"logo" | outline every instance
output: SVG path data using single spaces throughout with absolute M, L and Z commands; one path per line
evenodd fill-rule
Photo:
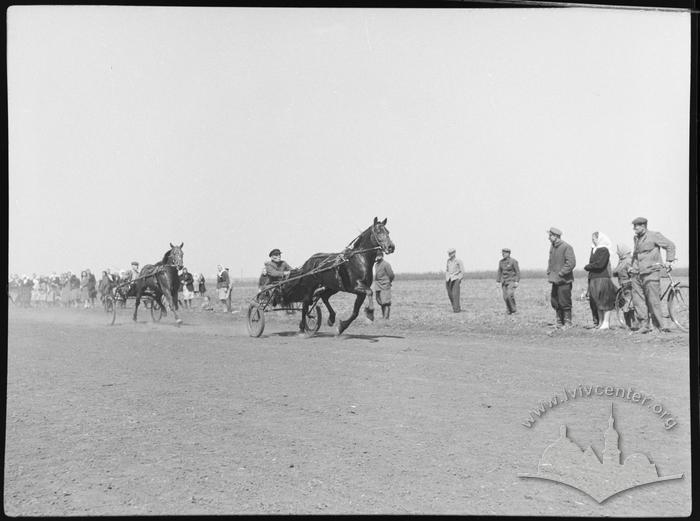
M 535 478 L 553 481 L 570 486 L 587 494 L 600 504 L 617 493 L 647 484 L 683 478 L 683 474 L 659 476 L 656 466 L 642 453 L 630 454 L 621 464 L 621 452 L 619 448 L 619 435 L 614 425 L 613 408 L 612 403 L 607 428 L 603 433 L 604 445 L 601 461 L 591 446 L 583 450 L 567 436 L 567 425 L 561 425 L 558 439 L 544 450 L 539 462 L 537 474 L 517 474 L 521 478 Z

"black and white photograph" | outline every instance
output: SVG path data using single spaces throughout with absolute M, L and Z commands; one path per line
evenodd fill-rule
M 691 321 L 691 275 L 696 266 L 690 198 L 695 189 L 692 44 L 693 10 L 681 7 L 656 8 L 526 2 L 441 4 L 437 7 L 14 5 L 6 10 L 8 139 L 8 286 L 3 509 L 11 517 L 262 515 L 401 515 L 635 517 L 679 517 L 691 514 L 691 392 L 697 392 L 690 350 L 698 335 Z

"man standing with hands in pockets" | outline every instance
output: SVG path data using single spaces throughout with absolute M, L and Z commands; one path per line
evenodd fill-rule
M 561 239 L 562 231 L 552 226 L 547 232 L 550 243 L 550 247 L 547 274 L 551 289 L 550 302 L 556 313 L 556 327 L 566 329 L 572 327 L 572 303 L 571 296 L 573 281 L 573 270 L 576 264 L 575 254 L 572 247 Z
M 497 277 L 497 284 L 501 287 L 504 301 L 505 301 L 508 315 L 516 313 L 516 305 L 514 295 L 515 289 L 519 286 L 520 274 L 519 265 L 517 260 L 511 257 L 511 250 L 508 248 L 502 248 L 502 258 L 499 262 Z
M 464 269 L 462 261 L 456 258 L 456 251 L 453 247 L 448 250 L 448 258 L 446 266 L 446 288 L 448 296 L 454 312 L 456 313 L 461 312 L 460 297 L 460 287 L 464 272 Z

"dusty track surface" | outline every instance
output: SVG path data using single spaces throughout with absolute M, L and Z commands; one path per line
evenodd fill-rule
M 586 305 L 576 303 L 577 328 L 549 335 L 546 284 L 524 281 L 518 299 L 524 314 L 506 317 L 491 281 L 466 283 L 463 314 L 449 314 L 441 283 L 407 283 L 396 294 L 391 322 L 359 320 L 337 339 L 326 325 L 312 340 L 295 336 L 297 318 L 271 314 L 262 339 L 247 337 L 243 314 L 183 311 L 184 325 L 175 328 L 171 315 L 154 324 L 146 312 L 134 324 L 125 310 L 115 326 L 107 326 L 104 311 L 68 309 L 9 309 L 4 508 L 8 515 L 100 515 L 281 513 L 508 514 L 638 516 L 688 515 L 690 508 L 690 445 L 688 335 L 678 332 L 665 335 L 631 335 L 621 329 L 601 333 L 584 329 Z M 571 440 L 600 454 L 612 399 L 623 457 L 637 451 L 648 455 L 662 475 L 684 473 L 684 479 L 635 488 L 599 504 L 581 492 L 557 483 L 517 478 L 518 473 L 535 472 L 541 452 L 558 437 L 560 424 L 567 424 Z M 652 394 L 679 423 L 669 431 L 653 411 L 627 400 L 596 396 L 579 398 L 549 409 L 529 428 L 522 424 L 537 403 L 578 384 L 630 387 Z M 237 288 L 239 309 L 253 288 Z M 350 300 L 340 298 L 339 316 L 346 316 Z

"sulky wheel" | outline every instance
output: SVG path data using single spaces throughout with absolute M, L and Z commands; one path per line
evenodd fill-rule
M 164 310 L 161 303 L 156 302 L 155 300 L 150 300 L 150 309 L 151 317 L 153 322 L 159 322 L 163 315 Z
M 247 314 L 247 326 L 250 337 L 259 337 L 263 332 L 265 323 L 264 314 L 264 309 L 259 305 L 255 303 L 250 303 Z
M 306 316 L 306 326 L 304 331 L 307 336 L 313 336 L 320 328 L 322 321 L 322 312 L 319 306 L 316 306 L 314 309 L 309 311 Z

